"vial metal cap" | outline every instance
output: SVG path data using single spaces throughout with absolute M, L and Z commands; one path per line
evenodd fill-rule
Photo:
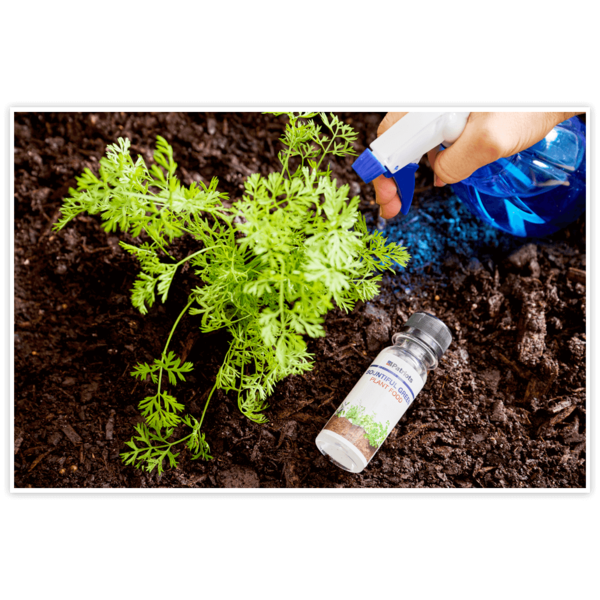
M 424 312 L 417 312 L 410 316 L 406 322 L 403 331 L 411 334 L 420 339 L 434 350 L 438 359 L 446 352 L 452 340 L 452 335 L 450 329 L 441 320 L 434 316 Z

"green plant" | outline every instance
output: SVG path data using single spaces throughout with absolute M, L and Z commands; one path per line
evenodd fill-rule
M 121 246 L 137 258 L 141 269 L 132 289 L 132 303 L 143 315 L 153 306 L 157 293 L 164 303 L 178 268 L 189 261 L 200 281 L 174 324 L 160 357 L 151 364 L 139 363 L 131 375 L 155 383 L 157 392 L 138 404 L 145 421 L 136 427 L 137 435 L 127 443 L 131 450 L 120 455 L 127 464 L 162 472 L 164 459 L 177 466 L 175 446 L 185 443 L 195 458 L 211 459 L 209 446 L 200 430 L 215 389 L 236 393 L 239 410 L 255 423 L 267 422 L 263 412 L 276 383 L 289 375 L 304 373 L 313 367 L 303 335 L 324 336 L 324 315 L 335 305 L 348 312 L 358 300 L 368 300 L 377 294 L 382 271 L 398 263 L 404 266 L 410 257 L 402 246 L 387 243 L 380 232 L 369 233 L 358 207 L 359 197 L 348 198 L 349 186 L 332 181 L 330 167 L 322 167 L 325 157 L 352 155 L 356 133 L 334 115 L 320 114 L 323 126 L 315 122 L 316 113 L 274 113 L 288 116 L 279 159 L 283 168 L 264 177 L 256 173 L 246 179 L 243 197 L 228 208 L 221 203 L 226 196 L 217 191 L 217 180 L 185 188 L 177 178 L 171 145 L 159 135 L 152 167 L 148 168 L 140 156 L 135 161 L 129 153 L 130 141 L 121 138 L 107 149 L 107 155 L 101 160 L 98 178 L 87 168 L 64 201 L 57 231 L 80 213 L 100 214 L 105 231 L 121 230 L 141 239 L 139 246 L 121 242 Z M 185 313 L 200 316 L 200 330 L 206 332 L 226 328 L 232 340 L 199 420 L 182 413 L 185 406 L 166 390 L 166 378 L 172 387 L 193 368 L 190 362 L 182 363 L 168 347 L 179 322 Z M 200 248 L 178 262 L 169 252 L 170 242 L 183 235 L 191 235 Z M 192 434 L 176 440 L 173 433 L 182 424 L 192 429 Z
M 356 405 L 352 405 L 346 411 L 343 406 L 336 416 L 339 417 L 344 417 L 349 420 L 352 424 L 360 427 L 365 430 L 364 436 L 368 441 L 371 446 L 376 447 L 380 446 L 386 439 L 390 424 L 389 419 L 385 424 L 377 422 L 375 413 L 368 415 L 365 414 L 365 407 Z

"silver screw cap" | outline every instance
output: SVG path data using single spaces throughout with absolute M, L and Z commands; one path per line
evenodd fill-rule
M 441 320 L 434 316 L 424 312 L 417 312 L 410 316 L 406 322 L 404 328 L 404 332 L 411 333 L 429 345 L 436 352 L 438 359 L 445 353 L 452 341 L 452 335 L 450 329 Z

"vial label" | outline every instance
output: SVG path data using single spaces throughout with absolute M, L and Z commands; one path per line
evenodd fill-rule
M 324 428 L 341 436 L 354 445 L 362 454 L 368 463 L 371 459 L 423 387 L 424 381 L 416 370 L 392 352 L 383 351 L 376 358 L 328 422 Z

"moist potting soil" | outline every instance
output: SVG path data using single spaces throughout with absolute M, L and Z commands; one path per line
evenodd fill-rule
M 99 218 L 82 215 L 57 234 L 52 231 L 63 198 L 86 166 L 96 173 L 107 144 L 128 136 L 133 152 L 151 163 L 157 133 L 172 143 L 180 177 L 186 185 L 216 176 L 232 202 L 241 197 L 245 176 L 276 170 L 283 119 L 255 113 L 37 113 L 15 114 L 15 487 L 36 488 L 213 488 L 217 487 L 306 488 L 577 488 L 586 486 L 586 362 L 585 215 L 563 231 L 541 240 L 517 239 L 481 223 L 464 208 L 448 187 L 433 189 L 427 164 L 418 170 L 414 204 L 408 216 L 381 223 L 372 187 L 361 182 L 351 168 L 352 158 L 331 162 L 338 183 L 350 183 L 371 228 L 380 227 L 392 241 L 402 241 L 413 257 L 406 268 L 384 275 L 381 294 L 371 302 L 359 304 L 349 315 L 334 309 L 326 318 L 327 337 L 309 341 L 316 360 L 314 371 L 281 381 L 270 401 L 267 425 L 254 424 L 239 413 L 235 399 L 218 391 L 211 402 L 203 428 L 215 459 L 195 462 L 184 449 L 178 469 L 148 473 L 123 465 L 119 456 L 141 418 L 136 407 L 150 386 L 129 376 L 135 364 L 159 356 L 169 332 L 197 279 L 187 266 L 178 273 L 166 304 L 157 303 L 144 317 L 131 306 L 129 294 L 139 266 L 118 244 L 123 235 L 103 232 Z M 315 437 L 379 351 L 390 343 L 391 336 L 417 310 L 436 315 L 452 328 L 455 339 L 417 399 L 363 472 L 356 475 L 338 469 L 317 451 Z M 177 397 L 198 417 L 228 345 L 226 333 L 202 334 L 193 316 L 183 318 L 170 347 L 195 365 L 186 382 L 179 385 Z M 374 138 L 382 114 L 346 113 L 341 116 L 359 132 L 358 153 Z M 182 238 L 173 245 L 178 260 L 193 251 L 190 240 Z

